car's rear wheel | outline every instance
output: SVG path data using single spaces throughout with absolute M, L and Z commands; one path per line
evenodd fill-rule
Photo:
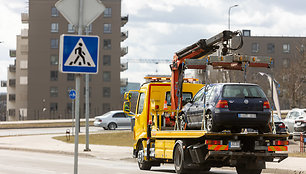
M 116 123 L 112 123 L 114 122 L 110 123 L 109 122 L 108 129 L 111 130 L 115 130 L 117 127 Z
M 206 127 L 208 132 L 216 132 L 217 130 L 213 117 L 211 112 L 209 112 L 207 117 L 206 118 Z

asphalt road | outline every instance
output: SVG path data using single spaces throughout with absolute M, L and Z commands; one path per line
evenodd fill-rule
M 21 174 L 19 173 L 28 174 L 72 174 L 74 170 L 74 161 L 73 156 L 57 154 L 53 154 L 32 152 L 18 151 L 0 150 L 0 174 Z M 136 161 L 118 160 L 104 160 L 92 158 L 79 157 L 78 173 L 82 174 L 144 174 L 150 173 L 159 174 L 164 173 L 162 174 L 175 173 L 172 165 L 165 165 L 159 168 L 154 168 L 150 171 L 143 171 L 139 170 Z M 236 172 L 234 170 L 214 169 L 208 174 L 235 174 Z

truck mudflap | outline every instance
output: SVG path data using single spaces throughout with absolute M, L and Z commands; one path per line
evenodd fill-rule
M 223 151 L 210 151 L 206 154 L 205 159 L 206 160 L 213 160 L 217 159 L 230 160 L 237 160 L 254 158 L 258 158 L 262 159 L 267 162 L 280 162 L 287 158 L 289 154 L 285 153 L 280 153 L 262 152 L 241 152 Z

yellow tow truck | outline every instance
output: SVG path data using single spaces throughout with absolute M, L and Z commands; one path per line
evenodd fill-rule
M 130 113 L 131 109 L 131 104 L 130 100 L 133 92 L 139 92 L 135 114 L 133 157 L 137 158 L 139 168 L 142 170 L 150 170 L 152 166 L 159 166 L 163 163 L 174 163 L 175 172 L 179 174 L 208 171 L 213 167 L 219 167 L 228 166 L 236 168 L 238 174 L 260 174 L 262 170 L 266 168 L 266 162 L 280 162 L 289 156 L 286 152 L 288 149 L 288 134 L 276 134 L 271 132 L 262 134 L 255 132 L 251 132 L 231 133 L 230 131 L 214 132 L 209 132 L 205 129 L 199 130 L 184 130 L 180 124 L 181 119 L 179 114 L 184 102 L 188 102 L 203 85 L 190 83 L 186 83 L 180 74 L 184 74 L 179 67 L 185 64 L 190 67 L 200 67 L 200 61 L 195 63 L 182 60 L 177 52 L 172 65 L 172 74 L 171 83 L 167 82 L 155 81 L 143 84 L 139 90 L 133 90 L 125 93 L 124 98 L 125 100 L 123 109 L 126 113 Z M 257 67 L 268 66 L 256 57 L 241 57 L 233 56 L 215 57 L 211 56 L 204 59 L 202 67 L 206 67 L 209 64 L 218 68 L 221 66 L 225 67 L 238 69 L 244 65 L 248 64 Z M 228 31 L 220 35 L 214 36 L 213 39 L 208 39 L 205 44 L 194 44 L 179 52 L 189 59 L 193 59 L 197 51 L 203 56 L 218 48 L 214 45 L 221 40 L 224 46 L 227 45 L 223 43 L 232 37 L 228 37 Z M 207 49 L 204 54 L 200 49 L 204 50 Z

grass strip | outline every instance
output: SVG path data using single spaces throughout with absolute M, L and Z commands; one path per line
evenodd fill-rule
M 117 132 L 108 133 L 90 134 L 89 137 L 89 144 L 100 145 L 104 145 L 123 146 L 127 146 L 132 147 L 133 145 L 133 133 L 129 131 L 115 131 Z M 57 136 L 52 138 L 54 138 L 54 139 L 65 142 L 70 143 L 74 143 L 74 136 L 71 136 L 69 141 L 66 136 Z M 85 144 L 86 139 L 85 135 L 79 135 L 79 143 L 81 144 Z

